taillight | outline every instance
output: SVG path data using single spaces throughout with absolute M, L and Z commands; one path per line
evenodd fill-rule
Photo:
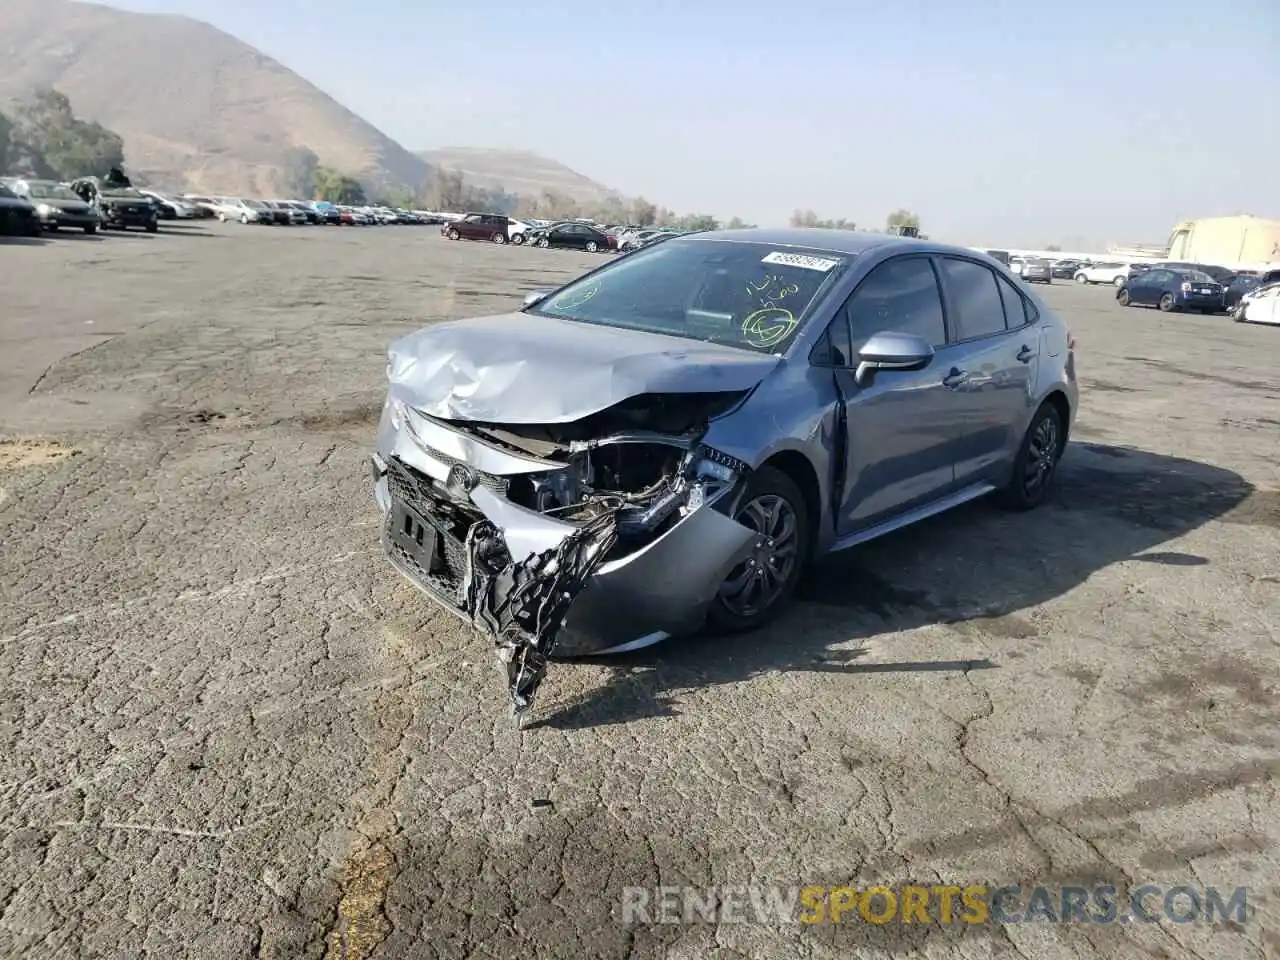
M 1188 281 L 1184 281 L 1181 285 L 1181 289 L 1183 293 L 1190 293 L 1192 289 L 1192 284 Z

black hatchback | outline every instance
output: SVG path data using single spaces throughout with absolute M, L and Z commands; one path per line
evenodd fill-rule
M 23 236 L 38 236 L 43 232 L 35 207 L 28 201 L 20 197 L 4 184 L 0 184 L 0 234 Z

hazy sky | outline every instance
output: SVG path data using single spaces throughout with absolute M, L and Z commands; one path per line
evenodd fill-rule
M 1242 212 L 1280 218 L 1280 0 L 1070 0 L 1060 3 L 990 0 L 796 0 L 769 4 L 744 0 L 647 0 L 631 4 L 594 0 L 111 0 L 125 9 L 186 14 L 217 25 L 283 62 L 412 150 L 447 145 L 514 147 L 542 153 L 610 186 L 686 212 L 738 215 L 761 224 L 784 223 L 795 207 L 876 226 L 899 205 L 919 213 L 925 231 L 939 239 L 1015 246 L 1115 241 L 1162 242 L 1177 219 Z

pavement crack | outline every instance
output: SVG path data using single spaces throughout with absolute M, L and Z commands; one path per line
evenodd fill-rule
M 33 395 L 49 375 L 56 367 L 99 348 L 115 339 L 120 334 L 99 334 L 103 339 L 80 350 L 69 354 L 58 359 L 47 365 L 28 390 L 28 395 Z

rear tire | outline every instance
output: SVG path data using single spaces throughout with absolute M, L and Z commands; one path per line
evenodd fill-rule
M 810 528 L 807 504 L 798 486 L 784 471 L 766 465 L 751 474 L 733 510 L 733 516 L 743 524 L 758 530 L 762 521 L 773 520 L 774 527 L 760 532 L 758 557 L 751 557 L 759 565 L 752 567 L 746 561 L 732 571 L 721 586 L 708 611 L 708 624 L 722 632 L 739 633 L 763 627 L 784 608 L 794 592 L 808 558 Z M 747 594 L 757 576 L 765 598 L 752 605 Z M 769 572 L 757 574 L 753 571 L 765 571 L 766 567 L 777 578 L 770 587 Z M 740 591 L 733 590 L 737 583 L 746 584 Z
M 587 242 L 585 248 L 587 253 L 593 253 L 597 252 L 599 248 L 597 243 L 593 240 Z
M 83 227 L 84 233 L 89 235 L 96 234 L 98 228 L 97 225 L 90 224 Z
M 505 235 L 501 233 L 495 233 L 491 239 L 493 243 L 501 245 L 507 243 L 507 239 Z
M 1002 506 L 1015 511 L 1025 511 L 1035 508 L 1045 499 L 1051 489 L 1057 465 L 1065 446 L 1065 426 L 1056 407 L 1047 400 L 1037 411 L 1028 428 L 1018 452 L 1008 484 L 999 491 L 998 498 Z
M 158 224 L 155 222 L 149 222 L 145 227 L 146 232 L 154 234 L 158 232 Z
M 1158 305 L 1159 309 L 1163 312 L 1173 312 L 1176 308 L 1172 294 L 1166 293 L 1161 296 Z

